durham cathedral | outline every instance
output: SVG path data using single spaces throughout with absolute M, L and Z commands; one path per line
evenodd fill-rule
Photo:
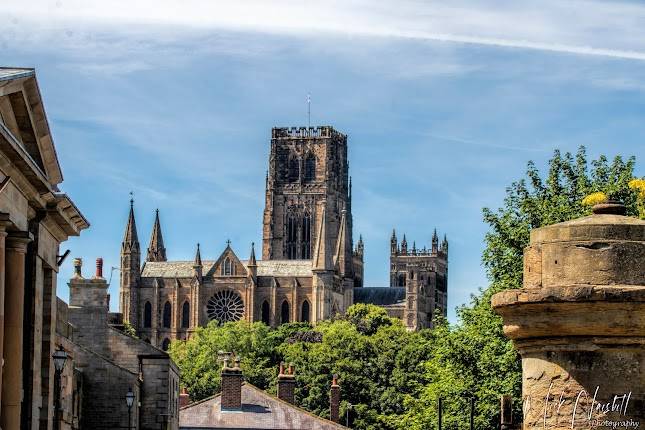
M 120 305 L 124 320 L 133 326 L 140 337 L 166 350 L 171 340 L 188 338 L 193 330 L 213 320 L 224 322 L 243 319 L 250 322 L 261 321 L 274 327 L 282 323 L 300 321 L 315 323 L 343 313 L 353 303 L 371 303 L 384 307 L 390 315 L 401 319 L 409 330 L 431 327 L 434 315 L 445 316 L 447 311 L 447 277 L 448 243 L 445 237 L 440 243 L 435 229 L 430 248 L 409 247 L 405 235 L 400 243 L 393 231 L 390 246 L 390 287 L 364 287 L 364 245 L 361 237 L 353 247 L 352 194 L 347 155 L 347 136 L 328 126 L 303 128 L 273 128 L 272 132 L 264 214 L 261 259 L 257 258 L 253 243 L 248 249 L 248 259 L 239 258 L 229 242 L 216 260 L 202 260 L 198 243 L 192 260 L 168 262 L 158 211 L 143 264 L 132 201 L 121 251 Z

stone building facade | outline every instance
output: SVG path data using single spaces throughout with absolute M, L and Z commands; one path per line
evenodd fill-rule
M 53 421 L 54 370 L 52 356 L 55 348 L 57 272 L 64 256 L 60 255 L 59 246 L 70 236 L 78 235 L 90 225 L 68 196 L 59 189 L 63 179 L 34 69 L 0 68 L 0 355 L 4 364 L 0 378 L 0 428 L 5 429 L 51 429 Z
M 395 231 L 392 232 L 390 243 L 390 288 L 370 287 L 355 289 L 354 298 L 355 303 L 371 303 L 384 307 L 390 316 L 402 319 L 409 330 L 415 330 L 432 327 L 434 316 L 447 317 L 448 242 L 445 234 L 441 244 L 435 228 L 432 238 L 430 247 L 417 248 L 415 241 L 409 249 L 406 235 L 399 244 Z
M 120 308 L 126 321 L 136 328 L 141 337 L 165 349 L 171 340 L 187 338 L 196 327 L 203 326 L 212 320 L 227 321 L 242 319 L 249 321 L 262 321 L 272 326 L 286 322 L 301 321 L 317 322 L 345 312 L 363 288 L 364 244 L 360 237 L 355 247 L 353 237 L 352 192 L 347 155 L 347 136 L 329 127 L 305 128 L 273 128 L 272 133 L 263 218 L 262 258 L 257 260 L 252 243 L 247 259 L 241 259 L 228 242 L 215 260 L 201 260 L 201 245 L 197 244 L 194 259 L 187 261 L 167 261 L 158 211 L 143 265 L 132 201 L 121 251 L 121 275 Z M 423 281 L 409 293 L 409 301 L 413 306 L 406 314 L 391 312 L 411 323 L 410 329 L 428 327 L 426 303 L 418 306 L 413 302 L 427 294 L 425 272 L 446 264 L 447 242 L 444 251 L 438 251 L 424 260 L 420 253 L 413 258 L 402 255 L 397 270 L 403 272 L 407 260 L 414 274 L 423 272 Z M 418 313 L 408 318 L 413 311 Z
M 167 353 L 122 331 L 121 314 L 109 314 L 108 285 L 102 274 L 102 260 L 97 260 L 97 271 L 94 277 L 86 278 L 81 273 L 81 259 L 75 259 L 75 275 L 69 280 L 70 294 L 69 306 L 58 298 L 57 344 L 62 346 L 68 354 L 61 383 L 62 395 L 61 429 L 105 429 L 128 428 L 146 430 L 174 430 L 178 429 L 179 403 L 179 371 Z M 131 390 L 134 394 L 135 401 L 129 416 L 125 395 Z

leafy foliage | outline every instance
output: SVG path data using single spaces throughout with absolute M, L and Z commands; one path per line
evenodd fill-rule
M 341 415 L 349 411 L 351 427 L 358 429 L 437 429 L 437 398 L 444 398 L 444 428 L 465 427 L 468 419 L 470 397 L 476 400 L 475 425 L 477 429 L 499 428 L 499 395 L 510 394 L 516 399 L 516 416 L 520 416 L 521 370 L 519 357 L 512 344 L 503 334 L 502 321 L 492 310 L 490 302 L 492 295 L 502 290 L 522 287 L 523 250 L 528 245 L 531 229 L 588 215 L 592 208 L 582 203 L 585 197 L 595 193 L 624 202 L 630 215 L 645 214 L 645 181 L 633 179 L 635 159 L 616 157 L 610 163 L 604 155 L 588 163 L 585 150 L 582 146 L 575 156 L 555 151 L 544 179 L 532 162 L 528 163 L 526 177 L 508 186 L 503 206 L 497 210 L 483 209 L 483 216 L 490 229 L 485 238 L 486 246 L 482 260 L 491 284 L 457 310 L 458 324 L 450 325 L 441 318 L 436 319 L 434 330 L 408 332 L 398 320 L 389 317 L 383 308 L 371 305 L 358 304 L 350 307 L 345 316 L 313 326 L 301 323 L 285 324 L 273 330 L 261 323 L 236 322 L 200 328 L 190 340 L 171 343 L 170 353 L 181 369 L 183 381 L 194 401 L 219 392 L 221 363 L 216 362 L 218 351 L 232 351 L 239 355 L 246 380 L 260 388 L 275 392 L 278 365 L 282 361 L 294 363 L 296 371 L 296 400 L 299 405 L 324 417 L 328 417 L 331 374 L 338 374 L 342 390 Z

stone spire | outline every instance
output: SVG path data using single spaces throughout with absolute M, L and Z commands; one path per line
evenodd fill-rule
M 256 258 L 255 253 L 254 247 L 254 243 L 252 241 L 251 247 L 251 251 L 248 263 L 247 265 L 250 267 L 253 266 L 257 266 Z
M 338 237 L 336 247 L 334 258 L 334 266 L 337 267 L 341 275 L 348 277 L 352 277 L 353 271 L 352 247 L 350 239 L 347 216 L 347 213 L 344 209 L 341 213 L 341 217 Z
M 257 280 L 257 264 L 254 247 L 254 243 L 252 241 L 250 256 L 247 264 L 248 272 L 250 276 L 253 280 Z
M 365 255 L 364 254 L 364 243 L 362 237 L 362 235 L 359 235 L 359 240 L 357 244 L 357 254 L 361 256 Z
M 194 262 L 194 266 L 203 266 L 201 256 L 200 248 L 200 244 L 198 243 L 197 243 L 196 255 L 195 256 Z
M 435 253 L 438 251 L 438 237 L 436 228 L 435 228 L 433 233 L 432 240 L 432 252 Z
M 146 261 L 156 262 L 159 261 L 167 261 L 166 256 L 166 250 L 164 246 L 163 238 L 160 224 L 159 215 L 159 209 L 156 210 L 155 220 L 147 253 Z
M 324 271 L 331 270 L 331 256 L 328 249 L 326 234 L 327 223 L 326 214 L 326 208 L 323 207 L 321 214 L 313 257 L 312 265 L 313 271 Z
M 201 256 L 200 248 L 200 244 L 198 242 L 193 266 L 195 279 L 196 277 L 200 284 L 202 280 L 203 266 Z
M 393 229 L 391 239 L 391 254 L 395 255 L 396 254 L 398 253 L 398 243 L 396 235 L 395 229 Z
M 134 201 L 130 198 L 130 210 L 127 224 L 122 245 L 122 253 L 133 252 L 140 252 L 140 247 L 139 243 L 133 206 Z
M 445 253 L 446 255 L 448 252 L 448 242 L 447 237 L 444 233 L 444 237 L 443 240 L 441 244 L 441 251 Z
M 401 253 L 404 255 L 408 254 L 407 253 L 407 241 L 406 236 L 404 233 L 403 238 L 401 244 Z
M 130 199 L 130 208 L 128 220 L 122 244 L 121 252 L 120 271 L 120 310 L 123 315 L 124 321 L 130 323 L 136 328 L 138 327 L 138 288 L 140 280 L 140 276 L 141 254 L 140 250 L 133 206 L 133 199 Z

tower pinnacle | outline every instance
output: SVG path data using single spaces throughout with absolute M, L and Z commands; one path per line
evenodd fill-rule
M 167 261 L 166 256 L 166 250 L 164 246 L 163 238 L 160 224 L 159 215 L 159 211 L 157 208 L 149 246 L 147 252 L 147 256 L 146 261 L 150 261 L 154 262 L 161 261 Z

